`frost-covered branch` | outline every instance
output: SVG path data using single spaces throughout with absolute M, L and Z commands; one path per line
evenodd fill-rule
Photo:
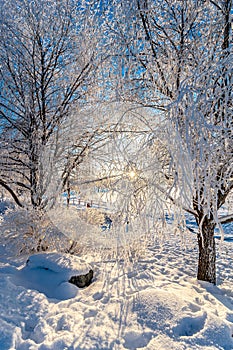
M 7 185 L 7 183 L 0 179 L 0 186 L 3 186 L 10 194 L 11 195 L 15 202 L 18 206 L 23 208 L 24 206 L 20 201 L 18 197 L 11 187 Z
M 221 224 L 224 224 L 233 222 L 233 213 L 231 214 L 229 214 L 225 216 L 222 216 L 218 218 L 218 222 Z

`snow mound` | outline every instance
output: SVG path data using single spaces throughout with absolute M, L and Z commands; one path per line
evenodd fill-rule
M 206 312 L 202 310 L 200 306 L 191 302 L 176 292 L 172 291 L 157 290 L 151 289 L 150 291 L 142 292 L 139 295 L 137 299 L 134 303 L 134 310 L 137 314 L 138 320 L 139 323 L 159 333 L 162 332 L 170 336 L 172 334 L 176 336 L 192 336 L 200 331 L 204 328 L 206 319 Z
M 68 282 L 71 277 L 87 274 L 91 270 L 91 266 L 89 265 L 83 260 L 69 254 L 49 253 L 42 253 L 30 256 L 26 264 L 14 277 L 12 281 L 14 284 L 22 286 L 28 289 L 36 290 L 46 295 L 47 297 L 55 299 L 63 300 L 72 298 L 76 296 L 79 290 L 76 286 Z
M 79 275 L 88 273 L 91 268 L 84 260 L 77 257 L 69 254 L 49 253 L 41 253 L 30 256 L 27 262 L 26 267 L 30 269 L 34 269 L 39 268 L 52 271 L 52 272 L 65 274 L 68 278 L 74 275 Z
M 214 308 L 216 301 L 208 296 L 208 300 L 211 304 L 207 306 L 201 298 L 201 288 L 187 288 L 179 286 L 170 286 L 169 290 L 153 288 L 149 288 L 145 291 L 139 292 L 133 303 L 133 312 L 136 313 L 138 322 L 148 334 L 152 333 L 153 335 L 144 349 L 150 350 L 159 349 L 164 350 L 170 348 L 169 342 L 171 344 L 171 348 L 179 350 L 188 349 L 220 349 L 229 350 L 233 349 L 232 344 L 232 324 L 229 322 L 224 322 L 219 316 L 220 310 L 223 304 L 219 304 L 217 314 Z M 220 311 L 224 314 L 224 308 Z

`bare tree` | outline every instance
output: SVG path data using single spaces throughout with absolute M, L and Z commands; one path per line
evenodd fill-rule
M 16 1 L 2 1 L 1 8 L 1 21 L 0 68 L 1 89 L 0 100 L 0 131 L 1 135 L 0 184 L 8 190 L 19 205 L 23 205 L 20 201 L 18 193 L 24 192 L 34 208 L 43 207 L 46 203 L 44 199 L 47 183 L 45 179 L 48 175 L 43 168 L 43 162 L 41 162 L 41 154 L 59 136 L 70 116 L 77 112 L 76 118 L 83 127 L 78 136 L 82 139 L 76 149 L 76 158 L 72 157 L 64 169 L 63 184 L 66 184 L 71 167 L 80 161 L 89 142 L 92 138 L 90 128 L 87 132 L 80 112 L 93 82 L 96 67 L 97 45 L 97 31 L 93 24 L 91 10 L 87 5 L 77 5 L 73 1 L 67 0 L 57 2 L 18 0 Z M 52 155 L 57 156 L 56 151 Z M 56 140 L 57 145 L 60 140 Z
M 218 211 L 233 188 L 232 175 L 233 152 L 232 95 L 232 33 L 230 19 L 232 8 L 232 0 L 218 1 L 155 1 L 149 0 L 119 1 L 115 0 L 114 4 L 115 8 L 115 21 L 109 21 L 108 16 L 106 26 L 111 34 L 109 38 L 116 41 L 114 60 L 116 66 L 120 68 L 120 99 L 125 100 L 133 100 L 145 105 L 164 112 L 164 116 L 179 136 L 177 144 L 171 143 L 171 152 L 178 155 L 177 148 L 181 147 L 190 160 L 191 176 L 186 178 L 192 190 L 192 200 L 190 208 L 183 208 L 195 216 L 199 228 L 198 235 L 199 252 L 198 279 L 216 283 L 214 228 L 233 219 L 232 215 L 222 218 L 218 216 Z M 171 157 L 171 177 L 181 179 L 184 175 L 184 160 L 180 157 Z M 168 199 L 177 205 L 176 196 L 168 189 Z M 177 188 L 178 192 L 184 180 L 179 180 Z

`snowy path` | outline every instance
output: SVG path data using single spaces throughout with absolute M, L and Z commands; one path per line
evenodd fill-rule
M 109 260 L 102 261 L 99 255 L 86 257 L 94 267 L 94 282 L 85 289 L 80 290 L 76 297 L 61 301 L 47 298 L 43 293 L 20 286 L 14 285 L 14 279 L 17 274 L 17 267 L 21 265 L 22 261 L 2 259 L 0 266 L 0 350 L 49 350 L 93 350 L 97 349 L 106 350 L 142 349 L 153 350 L 214 349 L 233 350 L 233 279 L 232 266 L 233 248 L 231 243 L 223 244 L 221 254 L 218 258 L 218 272 L 219 276 L 218 287 L 196 281 L 196 262 L 197 252 L 195 238 L 190 234 L 187 247 L 182 246 L 180 240 L 174 236 L 162 246 L 158 244 L 152 246 L 138 259 L 133 258 L 128 262 Z

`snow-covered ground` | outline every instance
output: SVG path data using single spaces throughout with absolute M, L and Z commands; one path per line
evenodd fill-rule
M 147 248 L 134 252 L 133 247 L 126 260 L 113 258 L 111 254 L 103 254 L 103 251 L 94 250 L 81 257 L 94 271 L 93 284 L 83 289 L 77 289 L 74 285 L 68 284 L 61 271 L 52 265 L 39 268 L 44 266 L 40 258 L 36 258 L 25 267 L 28 256 L 15 256 L 9 245 L 5 245 L 4 237 L 0 237 L 0 350 L 39 350 L 110 349 L 187 350 L 194 349 L 211 350 L 216 349 L 233 350 L 233 241 L 221 242 L 217 239 L 217 262 L 218 284 L 214 286 L 196 280 L 197 254 L 196 235 L 187 230 L 183 238 L 169 233 L 162 243 L 155 238 Z M 67 275 L 67 262 L 74 260 L 71 268 L 75 269 L 75 257 L 64 257 L 64 261 L 59 262 L 65 266 L 65 275 Z M 105 236 L 112 235 L 110 230 Z

